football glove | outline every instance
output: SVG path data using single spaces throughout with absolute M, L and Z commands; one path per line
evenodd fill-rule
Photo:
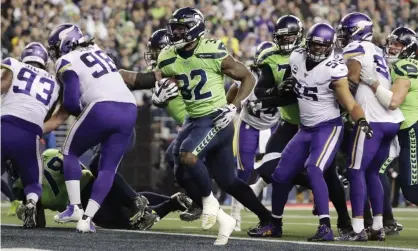
M 218 116 L 214 118 L 214 122 L 215 126 L 221 129 L 226 128 L 231 121 L 233 120 L 236 115 L 236 113 L 237 109 L 235 105 L 231 104 L 228 104 L 216 110 L 221 112 Z
M 366 138 L 370 139 L 371 138 L 373 137 L 373 130 L 370 125 L 366 120 L 367 119 L 361 118 L 356 123 L 361 130 L 366 134 Z
M 256 114 L 257 112 L 258 111 L 262 109 L 262 102 L 258 100 L 253 100 L 255 101 L 248 101 L 246 105 L 247 105 L 247 108 L 250 114 Z
M 178 88 L 176 84 L 172 82 L 167 82 L 170 81 L 168 78 L 164 78 L 159 81 L 161 83 L 159 86 L 158 80 L 157 82 L 156 80 L 154 91 L 152 97 L 152 102 L 155 106 L 159 107 L 165 105 L 167 101 L 169 101 L 174 98 L 178 96 Z
M 292 77 L 287 78 L 287 79 L 282 81 L 279 86 L 278 89 L 279 92 L 293 92 L 294 86 L 296 82 L 296 79 Z

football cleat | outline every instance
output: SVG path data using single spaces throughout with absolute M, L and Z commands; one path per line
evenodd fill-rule
M 351 226 L 350 227 L 344 228 L 338 228 L 339 237 L 336 238 L 340 239 L 349 239 L 349 237 L 353 234 L 353 230 Z
M 247 234 L 251 237 L 281 237 L 282 235 L 282 226 L 278 226 L 271 223 L 259 223 L 257 226 L 249 230 L 248 230 Z
M 132 212 L 133 210 L 133 215 L 134 216 L 130 217 L 130 223 L 131 225 L 135 225 L 144 215 L 145 210 L 147 206 L 149 203 L 148 199 L 142 195 L 138 195 L 133 201 Z
M 403 230 L 403 226 L 396 221 L 392 222 L 394 223 L 388 224 L 384 224 L 384 228 L 386 236 L 387 235 L 397 235 L 401 234 L 399 232 Z
M 204 230 L 208 230 L 214 226 L 216 224 L 217 220 L 217 214 L 219 210 L 220 206 L 218 201 L 215 197 L 211 196 L 202 199 L 203 210 L 202 215 L 202 229 Z
M 79 220 L 76 227 L 76 231 L 79 233 L 95 233 L 96 231 L 94 223 L 92 221 L 91 217 L 85 216 L 83 216 L 82 219 Z
M 214 245 L 218 245 L 218 246 L 222 245 L 226 245 L 232 232 L 233 232 L 236 225 L 236 221 L 234 218 L 227 214 L 221 209 L 220 208 L 217 214 L 217 221 L 219 225 L 218 235 L 216 241 L 215 239 Z
M 151 212 L 145 212 L 144 216 L 139 220 L 135 226 L 136 227 L 135 229 L 143 231 L 150 229 L 152 226 L 160 220 L 160 218 L 157 213 Z
M 175 199 L 183 208 L 184 206 L 184 210 L 186 210 L 191 207 L 193 203 L 191 199 L 184 193 L 179 192 L 171 196 L 171 199 Z
M 331 228 L 330 228 L 326 225 L 320 225 L 319 227 L 318 225 L 317 231 L 314 236 L 311 237 L 306 240 L 314 242 L 319 241 L 334 241 L 334 238 L 333 233 Z
M 81 206 L 77 205 L 70 205 L 72 204 L 68 205 L 66 210 L 54 216 L 54 221 L 58 223 L 77 222 L 79 222 L 82 217 L 84 213 L 84 211 Z
M 19 205 L 22 202 L 18 200 L 13 200 L 15 201 L 12 201 L 8 212 L 8 216 L 15 216 L 17 211 L 17 209 Z
M 378 230 L 373 230 L 372 227 L 369 231 L 368 238 L 368 240 L 375 241 L 385 241 L 385 232 L 384 228 L 382 228 Z
M 347 234 L 340 235 L 340 237 L 336 237 L 335 240 L 338 241 L 355 241 L 364 242 L 368 240 L 368 236 L 366 230 L 364 229 L 359 233 L 355 233 L 353 230 L 351 233 Z
M 197 204 L 193 203 L 192 204 L 185 212 L 180 213 L 179 218 L 183 221 L 189 222 L 194 221 L 200 218 L 202 214 L 202 208 L 200 208 Z
M 36 203 L 31 199 L 29 199 L 25 206 L 24 217 L 23 221 L 24 221 L 23 227 L 26 228 L 35 228 L 36 226 L 36 213 L 37 215 L 36 207 Z

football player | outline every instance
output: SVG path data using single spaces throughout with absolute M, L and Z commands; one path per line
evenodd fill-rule
M 291 52 L 301 46 L 303 42 L 303 23 L 296 17 L 289 14 L 279 18 L 276 23 L 274 35 L 275 46 L 262 52 L 257 59 L 257 67 L 261 70 L 261 75 L 256 85 L 255 92 L 258 97 L 257 101 L 249 101 L 248 106 L 256 113 L 260 107 L 275 107 L 279 106 L 281 118 L 278 127 L 269 139 L 266 149 L 266 154 L 262 160 L 262 164 L 257 170 L 261 177 L 255 184 L 251 186 L 255 193 L 258 195 L 266 185 L 271 183 L 271 176 L 277 166 L 283 150 L 299 129 L 299 109 L 297 105 L 297 101 L 294 93 L 284 92 L 285 95 L 277 96 L 279 93 L 278 89 L 286 89 L 287 82 L 292 83 L 289 61 L 289 56 Z M 336 171 L 336 166 L 334 162 L 329 169 L 325 171 L 324 176 L 327 183 L 330 198 L 334 205 L 338 214 L 337 226 L 341 236 L 351 231 L 351 223 L 346 204 L 345 197 L 345 193 Z M 310 187 L 305 174 L 300 174 L 292 183 L 306 187 Z M 249 236 L 257 235 L 256 229 L 249 230 Z
M 234 197 L 258 216 L 262 222 L 270 221 L 270 213 L 258 200 L 248 185 L 236 177 L 232 149 L 233 126 L 231 123 L 241 102 L 249 95 L 254 85 L 254 78 L 245 66 L 231 57 L 221 41 L 214 39 L 204 39 L 205 26 L 203 14 L 196 9 L 187 7 L 179 9 L 171 16 L 167 27 L 170 46 L 162 50 L 158 58 L 158 68 L 164 76 L 175 78 L 179 85 L 181 95 L 185 104 L 188 116 L 182 130 L 175 140 L 173 151 L 176 160 L 175 173 L 178 182 L 188 176 L 193 178 L 194 183 L 189 183 L 184 186 L 189 196 L 196 202 L 200 201 L 203 207 L 202 224 L 202 229 L 209 229 L 218 221 L 220 225 L 218 238 L 215 242 L 216 245 L 225 245 L 235 226 L 235 220 L 219 208 L 219 203 L 213 195 L 211 187 L 211 180 L 206 166 L 219 186 Z M 227 104 L 224 87 L 224 74 L 242 83 L 235 98 L 231 104 Z M 202 161 L 205 157 L 207 166 Z
M 190 204 L 190 200 L 183 194 L 178 193 L 170 197 L 148 192 L 141 192 L 150 202 L 149 210 L 154 210 L 155 213 L 147 214 L 138 221 L 133 224 L 131 219 L 137 212 L 133 202 L 126 188 L 133 190 L 126 182 L 120 174 L 116 173 L 115 178 L 122 181 L 119 183 L 114 183 L 108 195 L 102 205 L 93 219 L 94 223 L 99 226 L 104 228 L 145 230 L 151 227 L 155 222 L 164 217 L 171 212 L 179 210 L 185 210 Z M 68 202 L 68 197 L 63 172 L 64 168 L 63 165 L 64 161 L 62 153 L 57 149 L 48 149 L 42 153 L 43 165 L 43 177 L 42 182 L 43 190 L 41 201 L 43 208 L 55 211 L 64 211 Z M 98 164 L 93 157 L 92 162 L 86 167 L 80 162 L 82 169 L 82 176 L 80 180 L 81 200 L 83 207 L 87 206 L 94 182 L 94 180 L 97 176 Z M 13 184 L 13 190 L 17 197 L 22 199 L 23 190 L 20 178 Z M 19 209 L 18 217 L 24 221 L 25 217 Z M 121 187 L 121 182 L 126 183 Z M 119 190 L 126 190 L 122 192 Z M 135 192 L 136 196 L 139 195 Z
M 319 23 L 311 27 L 306 36 L 306 48 L 300 48 L 293 51 L 289 59 L 292 75 L 295 80 L 294 90 L 297 96 L 300 115 L 300 129 L 284 149 L 279 164 L 272 177 L 273 190 L 272 199 L 273 223 L 257 230 L 258 236 L 271 236 L 280 237 L 282 233 L 282 216 L 289 192 L 293 186 L 292 182 L 300 172 L 306 171 L 309 184 L 313 191 L 315 208 L 319 217 L 319 224 L 316 234 L 308 239 L 308 241 L 333 241 L 334 237 L 331 229 L 328 202 L 328 189 L 323 174 L 331 164 L 339 147 L 342 137 L 342 120 L 337 100 L 344 106 L 359 126 L 368 137 L 372 137 L 372 130 L 364 118 L 365 114 L 359 104 L 356 103 L 348 88 L 347 73 L 347 68 L 344 63 L 341 56 L 334 54 L 334 45 L 336 41 L 336 32 L 329 24 Z
M 343 49 L 343 53 L 348 69 L 348 78 L 355 91 L 355 99 L 364 109 L 366 117 L 374 131 L 374 138 L 368 141 L 365 135 L 358 126 L 355 126 L 350 140 L 348 168 L 347 170 L 350 183 L 350 196 L 352 205 L 353 227 L 354 233 L 349 240 L 356 241 L 367 241 L 368 237 L 364 225 L 364 202 L 366 198 L 366 190 L 369 197 L 373 211 L 373 223 L 369 240 L 385 240 L 385 235 L 383 224 L 383 201 L 384 193 L 379 176 L 379 170 L 388 157 L 391 144 L 395 137 L 404 118 L 400 109 L 392 111 L 382 106 L 368 86 L 378 80 L 382 88 L 390 89 L 391 81 L 389 68 L 384 58 L 383 50 L 371 43 L 373 32 L 373 22 L 367 15 L 355 12 L 343 17 L 338 27 L 338 44 Z
M 72 24 L 63 24 L 56 27 L 51 33 L 48 39 L 50 57 L 55 61 L 57 77 L 64 85 L 64 99 L 62 108 L 45 123 L 44 132 L 46 133 L 58 127 L 70 114 L 78 116 L 67 137 L 63 147 L 64 161 L 64 173 L 70 204 L 67 209 L 53 218 L 58 222 L 78 222 L 76 228 L 78 232 L 96 232 L 92 220 L 110 189 L 113 183 L 114 176 L 119 163 L 128 146 L 131 135 L 136 123 L 137 110 L 135 98 L 126 86 L 113 61 L 95 44 L 91 41 L 86 41 L 79 27 Z M 94 183 L 91 196 L 85 212 L 81 204 L 80 193 L 80 178 L 82 174 L 78 159 L 85 151 L 101 143 L 102 148 L 100 165 L 97 177 Z
M 48 53 L 45 47 L 39 43 L 35 42 L 27 45 L 23 51 L 21 57 L 21 61 L 11 58 L 4 59 L 1 64 L 1 68 L 5 69 L 1 77 L 1 93 L 7 93 L 2 101 L 1 122 L 1 150 L 2 166 L 6 166 L 5 161 L 10 160 L 13 164 L 22 179 L 26 199 L 24 228 L 32 228 L 36 227 L 36 205 L 42 193 L 41 179 L 42 175 L 40 172 L 41 166 L 39 146 L 44 120 L 47 116 L 49 111 L 53 111 L 59 95 L 60 86 L 55 82 L 55 78 L 48 73 L 46 69 L 48 58 Z
M 401 147 L 399 162 L 400 170 L 400 178 L 402 191 L 405 198 L 414 204 L 418 206 L 418 166 L 417 162 L 418 124 L 418 54 L 416 54 L 418 49 L 417 34 L 412 30 L 405 27 L 397 27 L 389 36 L 387 40 L 386 51 L 386 56 L 391 65 L 392 86 L 390 90 L 382 87 L 380 82 L 370 81 L 372 89 L 380 103 L 384 107 L 391 110 L 395 110 L 399 107 L 405 118 L 401 125 L 398 135 L 399 142 Z

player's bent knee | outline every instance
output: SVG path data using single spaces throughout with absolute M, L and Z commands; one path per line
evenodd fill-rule
M 188 166 L 193 166 L 197 162 L 198 158 L 197 156 L 190 152 L 181 152 L 180 155 L 180 160 L 183 165 Z

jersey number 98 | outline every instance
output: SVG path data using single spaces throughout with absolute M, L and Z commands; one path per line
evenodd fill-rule
M 202 93 L 201 92 L 202 88 L 203 88 L 207 81 L 207 76 L 205 71 L 201 69 L 195 69 L 197 70 L 192 70 L 190 73 L 190 79 L 189 81 L 189 77 L 185 74 L 181 74 L 177 75 L 174 76 L 177 81 L 180 81 L 184 84 L 180 86 L 180 91 L 184 100 L 192 100 L 194 95 L 194 100 L 200 100 L 209 98 L 213 95 L 210 91 Z M 190 80 L 193 80 L 198 77 L 200 77 L 199 81 L 194 88 L 189 89 L 190 81 Z
M 95 78 L 99 78 L 104 75 L 108 73 L 110 68 L 111 72 L 116 72 L 117 70 L 115 63 L 114 63 L 110 57 L 105 54 L 100 50 L 98 50 L 98 51 L 86 53 L 80 56 L 80 60 L 89 68 L 93 67 L 97 65 L 99 66 L 99 70 L 93 72 L 92 75 Z M 109 67 L 109 70 L 105 65 L 105 64 Z

